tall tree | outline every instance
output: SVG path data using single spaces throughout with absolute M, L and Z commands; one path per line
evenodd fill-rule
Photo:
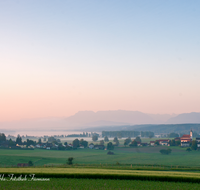
M 134 140 L 128 145 L 131 146 L 136 147 L 138 143 L 136 142 L 138 141 Z
M 100 142 L 100 145 L 104 145 L 104 141 L 102 139 Z
M 191 149 L 193 150 L 197 150 L 197 142 L 198 141 L 194 140 L 193 139 Z
M 10 137 L 9 144 L 9 146 L 15 146 L 15 141 L 14 143 Z
M 118 146 L 119 144 L 119 140 L 117 140 L 116 142 L 115 140 L 115 145 Z
M 169 141 L 170 146 L 176 146 L 176 143 L 174 139 L 173 139 Z
M 81 139 L 79 143 L 81 145 L 85 147 L 85 149 L 88 145 L 88 142 L 83 139 Z
M 105 142 L 108 142 L 109 140 L 107 136 L 105 136 L 104 139 Z
M 130 137 L 124 140 L 124 144 L 125 146 L 129 144 L 131 142 L 131 138 Z
M 57 140 L 52 136 L 50 137 L 48 137 L 48 143 L 51 143 Z
M 40 137 L 38 140 L 38 144 L 41 144 L 42 142 Z
M 141 141 L 140 137 L 137 136 L 135 140 L 137 142 L 141 142 Z
M 25 144 L 28 146 L 37 144 L 36 143 L 36 141 L 31 140 L 27 139 L 27 143 Z
M 118 140 L 117 136 L 116 138 L 115 136 L 113 142 L 117 142 Z
M 0 133 L 0 143 L 5 142 L 6 141 L 6 137 L 4 133 Z
M 78 139 L 75 139 L 73 142 L 73 147 L 76 148 L 80 146 L 79 143 L 80 143 Z
M 16 139 L 16 144 L 20 144 L 18 145 L 22 144 L 22 139 L 19 134 Z
M 107 145 L 107 150 L 113 150 L 114 148 L 113 144 L 111 143 L 113 142 L 109 142 Z
M 95 134 L 92 138 L 93 141 L 97 141 L 98 140 L 98 136 L 96 135 Z
M 69 157 L 67 161 L 68 166 L 69 165 L 70 165 L 74 164 L 72 162 L 74 158 L 73 157 Z

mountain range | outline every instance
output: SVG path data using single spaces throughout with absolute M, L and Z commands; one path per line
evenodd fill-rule
M 39 130 L 43 129 L 47 130 L 75 130 L 87 128 L 100 127 L 112 126 L 114 127 L 128 125 L 133 125 L 156 124 L 171 124 L 194 123 L 200 123 L 200 113 L 195 112 L 189 113 L 185 113 L 177 115 L 175 114 L 169 115 L 171 114 L 150 114 L 144 113 L 137 111 L 131 111 L 118 110 L 114 111 L 100 111 L 96 112 L 90 111 L 81 111 L 69 117 L 64 118 L 47 118 L 33 119 L 17 121 L 7 122 L 0 122 L 0 129 L 32 129 Z

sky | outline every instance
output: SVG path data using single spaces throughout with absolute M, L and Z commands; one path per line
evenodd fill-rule
M 68 117 L 79 111 L 90 110 L 94 111 L 107 110 L 123 110 L 140 111 L 145 113 L 162 114 L 200 112 L 200 8 L 200 1 L 196 0 L 191 1 L 185 0 L 128 0 L 124 1 L 120 0 L 60 0 L 56 1 L 48 0 L 0 0 L 0 121 L 9 121 L 33 118 L 54 117 Z

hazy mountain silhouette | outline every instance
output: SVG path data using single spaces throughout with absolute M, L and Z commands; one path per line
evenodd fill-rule
M 180 114 L 177 116 L 169 119 L 166 123 L 169 124 L 173 124 L 188 123 L 200 123 L 200 113 L 194 112 L 190 113 L 186 113 Z
M 113 124 L 117 122 L 118 124 L 122 123 L 123 124 L 150 124 L 155 123 L 157 122 L 153 119 L 147 114 L 141 112 L 135 111 L 128 111 L 119 110 L 115 111 L 99 111 L 95 113 L 96 112 L 90 111 L 81 111 L 70 117 L 66 118 L 66 120 L 67 122 L 72 124 L 85 126 L 90 125 L 91 127 L 91 123 L 95 123 L 95 126 L 106 125 L 113 123 Z M 104 121 L 103 123 L 101 122 Z
M 121 122 L 115 122 L 111 121 L 99 120 L 101 121 L 97 121 L 85 124 L 89 127 L 90 125 L 91 127 L 102 126 L 116 126 L 129 125 L 129 123 Z
M 148 114 L 137 111 L 130 111 L 119 110 L 115 111 L 100 111 L 96 112 L 90 111 L 81 111 L 69 117 L 64 118 L 46 118 L 30 119 L 18 121 L 4 122 L 0 122 L 0 129 L 10 129 L 8 130 L 15 129 L 13 130 L 19 129 L 23 129 L 27 130 L 31 129 L 38 130 L 69 130 L 73 131 L 75 129 L 82 129 L 86 128 L 111 126 L 112 127 L 116 126 L 131 125 L 157 124 L 166 124 L 189 123 L 200 123 L 200 113 L 186 113 L 178 115 L 160 114 Z
M 151 118 L 155 120 L 158 124 L 161 124 L 167 122 L 169 119 L 177 116 L 177 114 L 148 114 Z

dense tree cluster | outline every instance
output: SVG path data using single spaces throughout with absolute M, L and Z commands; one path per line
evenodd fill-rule
M 179 140 L 175 141 L 175 139 L 173 139 L 169 141 L 170 146 L 177 146 L 181 145 L 181 141 Z
M 107 150 L 113 150 L 114 148 L 113 144 L 111 143 L 113 142 L 109 142 L 107 145 Z
M 124 140 L 124 144 L 125 146 L 129 144 L 131 142 L 131 138 L 129 136 L 128 138 Z
M 138 142 L 135 140 L 133 140 L 129 145 L 129 146 L 136 147 L 137 147 Z
M 104 145 L 104 140 L 100 140 L 100 145 Z
M 83 139 L 81 139 L 79 143 L 80 143 L 80 145 L 84 146 L 85 149 L 88 145 L 88 142 Z
M 22 143 L 22 137 L 21 139 L 20 135 L 18 135 L 16 140 L 16 144 L 21 145 Z
M 147 137 L 151 138 L 154 137 L 154 133 L 150 131 L 141 131 L 141 137 Z
M 179 137 L 179 134 L 175 133 L 171 133 L 167 135 L 169 139 L 170 138 L 174 138 Z
M 141 143 L 141 138 L 140 137 L 136 137 L 135 141 L 138 143 L 138 142 Z
M 154 133 L 150 131 L 143 131 L 145 132 L 141 131 L 142 132 L 136 131 L 102 131 L 102 137 L 106 137 L 104 136 L 111 137 L 116 137 L 120 138 L 125 137 L 136 137 L 140 135 L 142 136 L 140 137 L 150 137 L 150 138 L 154 137 Z
M 141 134 L 140 133 L 139 131 L 102 131 L 102 137 L 106 137 L 104 136 L 111 137 L 118 137 L 119 139 L 119 135 L 120 133 L 120 138 L 125 137 L 135 137 Z
M 77 139 L 76 139 L 71 143 L 73 143 L 73 147 L 76 148 L 81 147 L 79 146 L 84 146 L 86 148 L 88 146 L 88 142 L 83 139 L 80 140 L 80 141 Z

